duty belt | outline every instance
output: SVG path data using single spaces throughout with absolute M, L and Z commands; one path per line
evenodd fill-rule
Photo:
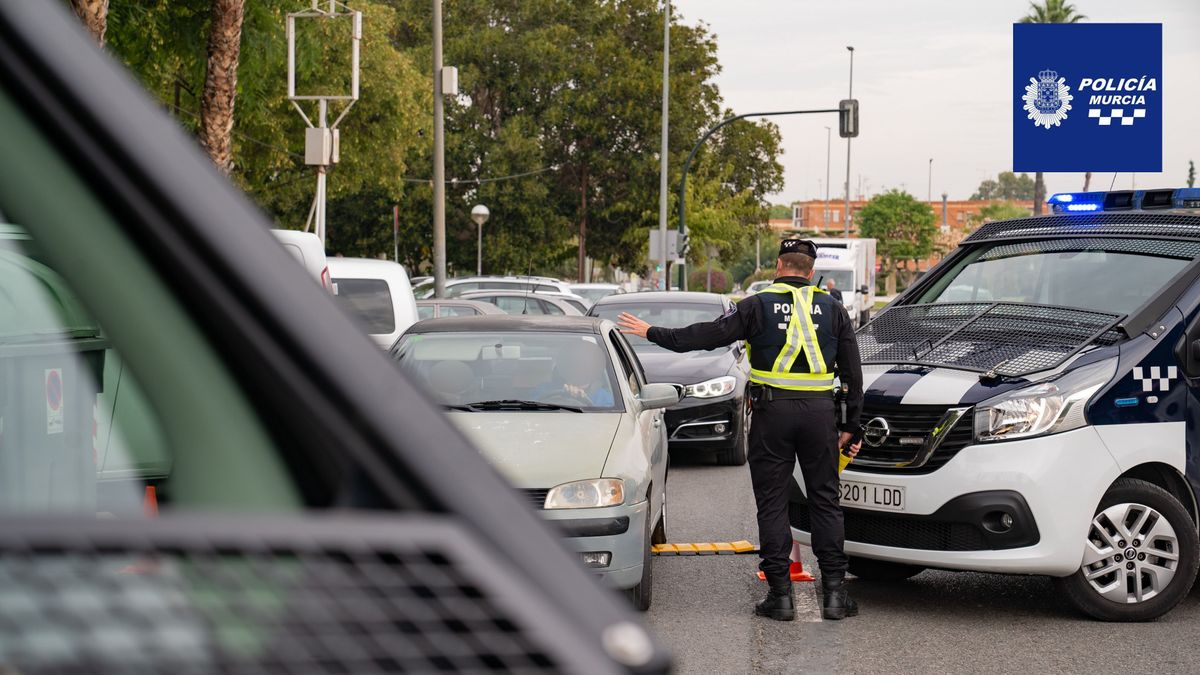
M 833 399 L 833 390 L 790 390 L 754 383 L 750 383 L 749 388 L 752 399 L 756 402 L 768 402 L 776 400 L 811 399 Z

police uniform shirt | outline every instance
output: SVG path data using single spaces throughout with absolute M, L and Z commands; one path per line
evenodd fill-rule
M 782 294 L 760 293 L 745 298 L 726 314 L 714 321 L 698 323 L 678 329 L 651 327 L 647 335 L 648 340 L 666 349 L 677 352 L 714 349 L 743 339 L 750 342 L 751 367 L 766 370 L 771 368 L 774 355 L 762 349 L 755 349 L 756 338 L 766 337 L 769 330 L 785 333 L 793 306 L 791 298 Z M 828 371 L 837 373 L 841 383 L 848 388 L 845 422 L 839 425 L 842 430 L 851 431 L 859 425 L 863 398 L 861 360 L 853 327 L 844 306 L 827 293 L 817 292 L 813 294 L 812 322 L 816 328 L 820 350 Z M 774 282 L 798 288 L 811 285 L 810 281 L 801 277 L 784 276 Z M 806 371 L 808 367 L 804 358 L 797 359 L 797 370 Z

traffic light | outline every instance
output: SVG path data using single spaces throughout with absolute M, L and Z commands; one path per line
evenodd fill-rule
M 859 103 L 857 99 L 848 99 L 839 101 L 839 135 L 844 138 L 848 138 L 857 137 L 859 132 L 859 121 L 858 117 Z

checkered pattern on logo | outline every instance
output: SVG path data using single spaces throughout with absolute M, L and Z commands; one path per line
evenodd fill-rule
M 1171 380 L 1178 378 L 1178 370 L 1176 366 L 1169 366 L 1164 369 L 1158 366 L 1148 367 L 1149 368 L 1137 367 L 1133 368 L 1132 374 L 1135 379 L 1141 382 L 1143 392 L 1148 392 L 1155 391 L 1157 384 L 1157 389 L 1161 391 L 1169 391 Z
M 1146 117 L 1146 109 L 1133 109 L 1130 116 L 1125 116 L 1125 110 L 1120 108 L 1114 109 L 1110 109 L 1108 115 L 1104 115 L 1102 109 L 1092 107 L 1089 111 L 1089 118 L 1097 119 L 1099 125 L 1104 126 L 1108 126 L 1112 125 L 1114 119 L 1119 120 L 1119 124 L 1123 126 L 1130 126 L 1134 124 L 1135 119 Z

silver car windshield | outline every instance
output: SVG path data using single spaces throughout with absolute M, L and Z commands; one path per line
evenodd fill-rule
M 442 332 L 409 334 L 402 339 L 394 353 L 401 366 L 420 388 L 430 393 L 443 405 L 470 411 L 520 410 L 549 411 L 572 409 L 588 412 L 623 411 L 622 400 L 609 354 L 596 334 L 513 332 Z
M 1190 252 L 1165 251 L 1157 242 L 1132 240 L 1050 240 L 1016 244 L 1008 243 L 979 247 L 940 278 L 919 299 L 918 303 L 973 302 L 1015 302 L 1072 307 L 1123 314 L 1131 313 L 1155 296 L 1172 278 L 1191 262 Z

